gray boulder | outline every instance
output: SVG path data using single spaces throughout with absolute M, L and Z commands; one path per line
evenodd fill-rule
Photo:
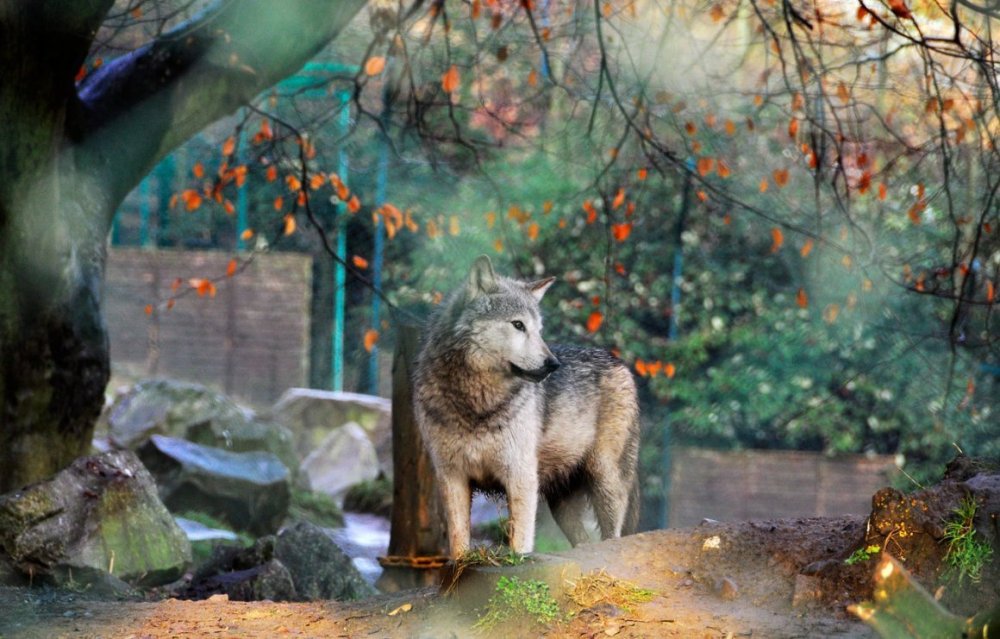
M 49 578 L 57 584 L 116 582 L 120 580 L 136 585 L 151 586 L 172 582 L 180 577 L 191 560 L 190 544 L 158 497 L 152 477 L 131 451 L 112 451 L 95 456 L 81 458 L 49 480 L 0 496 L 0 546 L 16 568 L 24 574 Z
M 391 428 L 391 401 L 380 397 L 355 393 L 326 391 L 306 388 L 290 388 L 271 409 L 271 419 L 291 430 L 294 436 L 299 457 L 304 458 L 321 445 L 331 432 L 349 422 L 354 422 L 362 428 L 374 445 L 383 472 L 388 476 L 392 476 Z
M 301 470 L 307 479 L 312 490 L 330 495 L 339 505 L 343 505 L 343 498 L 350 487 L 361 482 L 373 480 L 378 476 L 380 468 L 374 446 L 362 428 L 354 422 L 349 422 L 331 431 L 321 443 L 302 462 Z
M 300 522 L 280 532 L 274 546 L 274 557 L 287 567 L 293 579 L 296 591 L 300 600 L 313 600 L 330 599 L 346 601 L 364 598 L 375 594 L 374 588 L 366 582 L 349 558 L 325 531 L 307 522 Z
M 275 455 L 265 452 L 235 453 L 179 439 L 153 435 L 139 451 L 140 458 L 156 479 L 163 502 L 174 512 L 198 511 L 203 512 L 232 526 L 255 535 L 264 535 L 277 531 L 288 512 L 290 500 L 290 472 Z
M 118 395 L 111 406 L 102 416 L 98 431 L 107 430 L 109 443 L 118 448 L 137 449 L 156 433 L 234 452 L 267 451 L 276 454 L 294 475 L 298 469 L 298 458 L 290 431 L 278 424 L 258 419 L 253 412 L 240 406 L 227 397 L 202 385 L 163 379 L 141 381 Z

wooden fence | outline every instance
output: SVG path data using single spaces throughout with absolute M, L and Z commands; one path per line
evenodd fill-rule
M 818 453 L 791 451 L 717 451 L 704 449 L 677 447 L 672 450 L 672 460 L 668 524 L 673 527 L 695 526 L 704 518 L 727 521 L 850 514 L 867 514 L 871 508 L 871 494 L 889 484 L 896 469 L 893 456 L 848 455 L 829 457 Z
M 290 253 L 259 254 L 233 278 L 224 278 L 231 252 L 130 248 L 111 248 L 106 271 L 105 307 L 113 372 L 128 379 L 163 376 L 206 384 L 254 405 L 270 405 L 286 388 L 308 385 L 311 279 L 312 259 L 308 256 Z M 189 282 L 193 278 L 218 278 L 215 297 L 199 297 Z M 165 305 L 172 296 L 177 298 L 170 310 Z M 152 314 L 146 315 L 147 303 L 153 306 Z

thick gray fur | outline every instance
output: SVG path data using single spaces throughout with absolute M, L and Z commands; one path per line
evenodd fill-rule
M 588 503 L 593 507 L 603 540 L 634 532 L 638 517 L 637 461 L 639 444 L 639 412 L 635 382 L 627 366 L 602 349 L 548 346 L 541 336 L 542 324 L 539 302 L 555 278 L 526 283 L 497 275 L 486 255 L 475 262 L 464 284 L 451 294 L 428 323 L 413 382 L 416 420 L 431 457 L 446 516 L 451 556 L 457 557 L 469 548 L 471 491 L 475 487 L 506 492 L 511 518 L 511 548 L 522 554 L 533 550 L 535 518 L 539 493 L 546 498 L 557 522 L 574 546 L 590 538 L 583 523 Z

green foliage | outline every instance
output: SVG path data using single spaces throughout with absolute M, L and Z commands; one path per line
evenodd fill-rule
M 993 550 L 988 541 L 980 539 L 975 528 L 975 516 L 979 506 L 973 496 L 967 496 L 954 511 L 954 519 L 949 520 L 944 526 L 944 539 L 949 543 L 945 560 L 950 567 L 957 572 L 960 582 L 967 578 L 976 583 L 981 579 L 982 568 L 992 559 Z
M 344 510 L 350 511 L 376 514 L 386 517 L 391 515 L 393 492 L 392 482 L 383 475 L 373 480 L 361 482 L 350 487 L 344 497 Z
M 866 562 L 879 553 L 882 548 L 876 544 L 856 549 L 844 562 L 846 565 L 853 565 L 857 563 Z
M 563 618 L 562 611 L 550 592 L 548 584 L 540 580 L 522 580 L 516 577 L 501 576 L 497 582 L 495 592 L 491 597 L 485 611 L 474 625 L 477 630 L 486 631 L 494 628 L 498 625 L 513 620 L 526 620 L 538 625 L 550 624 Z
M 330 496 L 320 493 L 298 489 L 293 489 L 291 495 L 291 503 L 288 518 L 293 521 L 305 520 L 322 527 L 340 527 L 344 526 L 343 514 L 341 510 Z

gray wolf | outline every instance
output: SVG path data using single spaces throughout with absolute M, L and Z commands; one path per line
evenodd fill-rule
M 548 502 L 558 524 L 574 546 L 589 539 L 583 519 L 588 501 L 594 509 L 602 540 L 634 532 L 638 516 L 637 462 L 639 442 L 639 414 L 636 387 L 631 373 L 622 362 L 602 349 L 548 346 L 542 337 L 541 299 L 555 277 L 526 283 L 497 275 L 486 255 L 477 258 L 464 284 L 449 295 L 429 321 L 414 373 L 414 406 L 418 427 L 432 461 L 446 519 L 451 557 L 459 557 L 470 545 L 470 502 L 473 489 L 506 492 L 510 517 L 510 547 L 518 554 L 533 551 L 536 511 L 540 493 Z

